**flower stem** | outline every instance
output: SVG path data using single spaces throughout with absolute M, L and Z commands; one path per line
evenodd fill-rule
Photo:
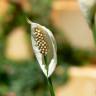
M 52 96 L 56 96 L 55 95 L 52 82 L 51 77 L 47 77 L 48 87 L 50 91 L 50 95 Z M 47 73 L 48 75 L 48 67 L 47 60 L 46 56 L 44 56 L 44 60 L 46 65 Z
M 96 23 L 95 21 L 93 28 L 93 35 L 95 44 L 96 46 Z
M 55 96 L 55 95 L 52 82 L 51 77 L 49 78 L 47 78 L 47 80 L 50 92 L 51 96 Z

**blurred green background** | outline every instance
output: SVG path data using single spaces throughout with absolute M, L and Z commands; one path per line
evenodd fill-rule
M 82 65 L 85 66 L 87 61 L 89 65 L 91 63 L 96 63 L 95 56 L 96 58 L 94 51 L 92 50 L 77 48 L 70 45 L 69 41 L 64 34 L 62 34 L 63 32 L 60 28 L 56 26 L 52 20 L 51 16 L 52 12 L 52 0 L 0 0 L 0 7 L 1 5 L 0 12 L 0 96 L 49 96 L 48 88 L 47 87 L 47 83 L 41 70 L 38 63 L 35 58 L 32 49 L 30 33 L 30 25 L 27 23 L 26 18 L 27 17 L 34 22 L 40 23 L 50 29 L 53 33 L 56 39 L 58 47 L 58 53 L 57 51 L 58 57 L 58 62 L 57 67 L 53 75 L 53 81 L 55 89 L 62 85 L 62 84 L 66 84 L 67 82 L 70 78 L 67 72 L 68 68 L 72 66 L 77 66 L 81 67 Z

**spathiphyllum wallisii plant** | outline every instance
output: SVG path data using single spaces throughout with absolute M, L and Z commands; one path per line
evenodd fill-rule
M 93 35 L 95 43 L 96 45 L 96 0 L 78 0 L 80 5 L 81 10 L 85 17 L 89 25 L 93 32 Z
M 51 31 L 45 27 L 39 24 L 32 22 L 28 20 L 28 23 L 31 24 L 31 35 L 32 45 L 35 55 L 42 70 L 44 74 L 47 79 L 50 92 L 51 96 L 55 96 L 55 95 L 51 79 L 51 76 L 55 69 L 57 62 L 57 49 L 56 42 L 53 35 Z

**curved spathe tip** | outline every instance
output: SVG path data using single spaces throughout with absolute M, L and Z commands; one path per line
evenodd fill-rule
M 39 26 L 39 24 L 32 22 L 30 19 L 26 18 L 28 23 L 30 24 L 32 28 L 36 27 L 38 24 Z
M 27 22 L 30 24 L 32 24 L 32 21 L 30 20 L 26 17 Z

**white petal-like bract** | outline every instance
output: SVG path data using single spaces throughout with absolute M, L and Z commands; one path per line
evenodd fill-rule
M 96 0 L 78 0 L 79 2 L 80 7 L 83 13 L 87 20 L 90 25 L 91 25 L 92 21 L 93 17 L 94 18 L 96 10 Z
M 35 55 L 42 70 L 46 77 L 50 77 L 54 71 L 57 63 L 57 47 L 55 39 L 51 31 L 45 27 L 37 23 L 34 23 L 30 21 L 28 21 L 31 25 L 31 35 L 32 45 Z M 45 60 L 45 56 L 46 58 L 46 63 Z M 36 33 L 35 31 L 36 28 Z M 46 64 L 47 62 L 47 66 Z

